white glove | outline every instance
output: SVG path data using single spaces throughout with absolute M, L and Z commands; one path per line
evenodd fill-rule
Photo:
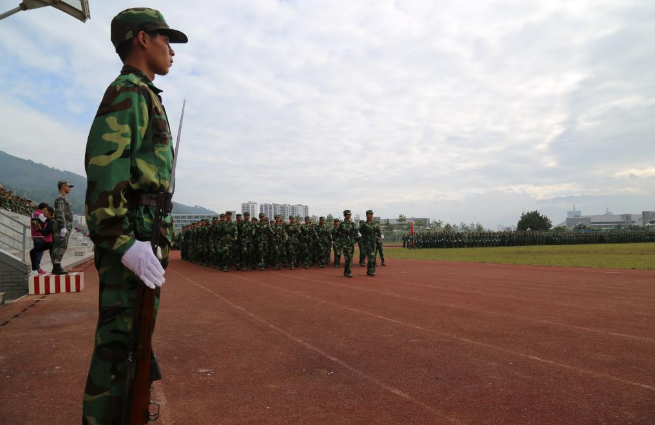
M 157 286 L 161 286 L 165 282 L 164 275 L 165 272 L 157 258 L 161 258 L 161 250 L 158 246 L 157 257 L 153 254 L 150 242 L 136 241 L 123 255 L 121 259 L 122 264 L 138 276 L 147 287 L 153 289 Z
M 67 235 L 67 230 L 66 228 L 62 228 L 60 231 L 60 235 L 61 237 L 65 237 L 66 233 Z
M 44 214 L 40 214 L 38 217 L 38 218 L 41 222 L 45 222 L 47 219 Z

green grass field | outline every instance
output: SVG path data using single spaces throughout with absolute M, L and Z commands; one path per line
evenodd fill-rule
M 391 259 L 410 259 L 512 264 L 556 266 L 655 270 L 655 243 L 635 243 L 631 244 L 568 245 L 482 248 L 419 249 L 410 250 L 401 248 L 385 247 L 385 257 Z

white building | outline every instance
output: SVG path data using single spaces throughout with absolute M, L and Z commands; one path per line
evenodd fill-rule
M 219 214 L 176 214 L 172 213 L 171 216 L 173 220 L 176 233 L 179 233 L 183 227 L 199 221 L 203 219 L 207 219 L 211 221 L 214 217 L 219 218 Z
M 246 202 L 248 203 L 242 203 L 241 206 L 241 212 L 242 214 L 249 213 L 251 217 L 257 217 L 259 212 L 258 205 L 257 203 L 250 201 Z

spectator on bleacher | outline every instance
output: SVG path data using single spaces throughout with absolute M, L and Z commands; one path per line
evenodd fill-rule
M 48 205 L 45 203 L 40 203 L 37 208 L 32 214 L 30 223 L 31 235 L 33 242 L 33 248 L 38 248 L 44 241 L 43 231 L 47 219 L 44 210 Z M 43 255 L 43 251 L 37 251 L 36 261 L 30 257 L 32 260 L 32 271 L 37 270 L 39 274 L 45 274 L 46 272 L 42 270 L 39 266 Z
M 51 256 L 53 265 L 52 274 L 63 275 L 68 273 L 61 268 L 61 261 L 67 248 L 69 238 L 72 230 L 73 220 L 73 214 L 72 205 L 67 195 L 74 186 L 70 184 L 67 180 L 60 180 L 58 183 L 59 195 L 55 198 L 54 205 L 55 216 L 54 237 L 53 248 Z
M 14 194 L 10 191 L 6 190 L 0 185 L 0 207 L 9 211 L 28 216 L 30 216 L 36 205 L 32 203 L 32 201 L 25 198 L 20 197 Z
M 40 267 L 41 258 L 44 251 L 49 250 L 52 258 L 54 223 L 53 217 L 54 215 L 54 209 L 47 205 L 43 210 L 44 221 L 40 232 L 43 238 L 42 242 L 38 246 L 36 245 L 30 252 L 30 256 L 32 267 L 31 275 L 46 274 Z

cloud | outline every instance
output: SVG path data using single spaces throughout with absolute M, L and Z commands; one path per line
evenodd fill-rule
M 371 207 L 384 217 L 402 213 L 454 222 L 479 220 L 488 227 L 516 222 L 524 208 L 538 208 L 542 200 L 571 196 L 606 196 L 620 201 L 625 193 L 640 199 L 642 209 L 654 209 L 652 176 L 655 88 L 651 73 L 655 61 L 654 28 L 655 4 L 637 1 L 533 1 L 503 0 L 472 3 L 376 0 L 349 2 L 243 0 L 239 2 L 196 2 L 192 9 L 173 1 L 150 2 L 164 13 L 170 25 L 188 33 L 190 43 L 176 46 L 175 64 L 167 77 L 156 77 L 175 132 L 183 98 L 188 101 L 179 160 L 177 195 L 179 202 L 202 205 L 217 210 L 236 209 L 245 201 L 309 204 L 313 214 L 337 213 L 347 207 L 362 212 Z M 0 149 L 38 161 L 30 149 L 15 150 L 14 140 L 33 144 L 34 134 L 48 134 L 50 142 L 77 158 L 104 89 L 121 68 L 109 42 L 109 21 L 131 2 L 123 1 L 92 3 L 92 20 L 85 25 L 49 9 L 21 13 L 4 21 L 0 31 L 0 71 L 1 108 L 13 122 L 0 138 Z M 554 206 L 552 212 L 564 217 L 566 207 Z

